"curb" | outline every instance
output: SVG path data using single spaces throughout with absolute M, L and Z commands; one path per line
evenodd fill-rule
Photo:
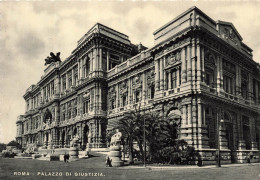
M 207 169 L 219 168 L 224 167 L 232 167 L 249 166 L 255 166 L 260 165 L 260 163 L 251 163 L 249 164 L 227 164 L 223 165 L 220 167 L 216 167 L 216 165 L 204 166 L 198 167 L 200 166 L 166 166 L 162 167 L 158 166 L 145 166 L 147 167 L 139 166 L 128 166 L 118 167 L 118 169 L 159 169 L 163 170 L 164 168 L 164 170 L 177 169 Z

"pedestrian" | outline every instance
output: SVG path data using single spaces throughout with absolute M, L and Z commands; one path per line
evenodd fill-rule
M 107 154 L 106 159 L 106 167 L 112 167 L 111 162 L 112 161 Z
M 64 157 L 64 161 L 66 164 L 66 153 L 65 151 Z
M 251 159 L 253 159 L 253 152 L 251 151 L 248 155 L 247 159 L 247 163 L 251 164 Z
M 67 163 L 69 159 L 69 153 L 68 155 L 65 151 L 64 160 L 66 163 Z

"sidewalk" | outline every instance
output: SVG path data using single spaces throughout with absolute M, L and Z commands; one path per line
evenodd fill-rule
M 247 164 L 249 163 L 245 163 L 243 164 L 224 164 L 220 166 L 222 167 L 216 167 L 216 165 L 209 165 L 198 167 L 200 166 L 192 165 L 187 165 L 181 166 L 183 165 L 177 166 L 172 165 L 166 166 L 157 166 L 149 165 L 149 164 L 145 167 L 141 165 L 132 165 L 120 167 L 117 168 L 120 169 L 150 169 L 148 170 L 157 169 L 165 170 L 182 169 L 194 169 L 211 168 L 209 169 L 217 168 L 226 167 L 224 168 L 231 167 L 249 166 L 260 166 L 260 163 L 253 163 Z

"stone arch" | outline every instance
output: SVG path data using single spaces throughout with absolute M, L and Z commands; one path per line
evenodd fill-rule
M 224 121 L 225 137 L 227 141 L 227 148 L 229 149 L 233 149 L 234 145 L 233 147 L 233 128 L 232 117 L 230 113 L 226 111 L 224 111 L 223 117 Z
M 175 106 L 173 107 L 172 107 L 167 111 L 166 116 L 169 119 L 170 123 L 176 124 L 178 128 L 177 129 L 177 134 L 176 138 L 178 138 L 180 133 L 180 127 L 182 118 L 182 114 L 180 110 Z
M 48 123 L 48 121 L 51 125 L 52 121 L 52 115 L 50 110 L 48 109 L 47 109 L 44 114 L 43 122 L 46 123 Z
M 90 130 L 88 125 L 84 125 L 86 126 L 83 128 L 83 139 L 82 146 L 83 150 L 87 148 L 86 147 L 87 143 L 89 143 L 88 140 L 88 138 Z

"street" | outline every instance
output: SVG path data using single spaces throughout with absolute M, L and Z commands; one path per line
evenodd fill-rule
M 44 161 L 28 159 L 8 159 L 0 158 L 0 179 L 72 179 L 150 179 L 195 179 L 209 179 L 248 180 L 256 180 L 260 179 L 260 164 L 227 165 L 225 165 L 220 168 L 213 166 L 198 167 L 196 166 L 166 166 L 160 167 L 153 165 L 149 165 L 145 168 L 140 165 L 118 167 L 120 168 L 112 167 L 105 167 L 105 155 L 95 153 L 95 156 L 88 159 L 81 159 L 77 161 L 66 163 L 59 161 Z

